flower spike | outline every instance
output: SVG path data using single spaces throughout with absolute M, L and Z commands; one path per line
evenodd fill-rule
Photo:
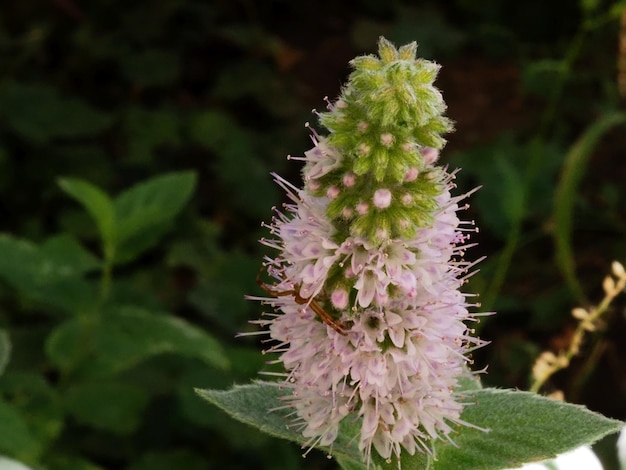
M 281 313 L 264 322 L 274 343 L 266 352 L 275 352 L 287 371 L 286 387 L 293 392 L 284 398 L 297 417 L 293 424 L 308 440 L 308 447 L 333 445 L 343 418 L 358 419 L 361 427 L 358 443 L 368 466 L 374 453 L 387 460 L 396 459 L 399 466 L 402 453 L 431 452 L 430 440 L 448 439 L 456 426 L 467 425 L 460 417 L 464 404 L 456 392 L 459 379 L 467 374 L 467 354 L 486 343 L 473 336 L 465 321 L 476 320 L 470 295 L 459 290 L 476 265 L 463 259 L 474 225 L 458 219 L 457 212 L 467 207 L 460 202 L 467 196 L 452 196 L 454 173 L 436 165 L 445 134 L 453 125 L 443 114 L 446 108 L 440 92 L 432 85 L 440 66 L 416 57 L 416 42 L 397 48 L 381 37 L 377 56 L 358 57 L 351 62 L 354 69 L 340 96 L 327 104 L 328 111 L 319 114 L 320 123 L 329 131 L 324 135 L 313 132 L 314 147 L 303 154 L 303 189 L 299 189 L 277 175 L 273 175 L 290 200 L 268 226 L 273 238 L 260 241 L 278 252 L 274 258 L 266 258 L 265 267 L 274 284 L 259 283 L 270 297 L 261 299 Z

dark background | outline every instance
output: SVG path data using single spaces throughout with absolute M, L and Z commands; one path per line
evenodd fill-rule
M 374 53 L 380 34 L 398 45 L 417 40 L 420 55 L 443 65 L 438 81 L 456 127 L 440 161 L 463 169 L 458 179 L 459 193 L 483 185 L 469 212 L 481 230 L 468 257 L 489 256 L 467 289 L 481 293 L 485 309 L 498 312 L 481 323 L 479 334 L 492 344 L 475 354 L 477 368 L 490 364 L 484 385 L 528 389 L 532 364 L 540 351 L 566 348 L 576 324 L 569 313 L 574 306 L 597 304 L 602 298 L 601 282 L 614 259 L 626 262 L 626 171 L 624 125 L 611 129 L 593 144 L 575 194 L 571 235 L 577 283 L 567 282 L 554 254 L 558 209 L 554 198 L 573 145 L 590 126 L 625 105 L 617 83 L 620 2 L 584 0 L 505 2 L 496 0 L 433 2 L 358 0 L 354 2 L 147 0 L 20 0 L 0 5 L 0 230 L 37 243 L 58 232 L 71 233 L 97 254 L 97 235 L 93 221 L 56 185 L 58 176 L 80 177 L 114 194 L 138 182 L 170 170 L 193 169 L 199 178 L 192 201 L 160 244 L 114 274 L 136 292 L 148 292 L 159 306 L 208 330 L 220 339 L 233 363 L 231 372 L 218 371 L 173 354 L 152 358 L 131 371 L 152 394 L 131 428 L 110 430 L 61 410 L 60 427 L 30 464 L 62 469 L 335 468 L 320 452 L 301 460 L 297 447 L 272 440 L 232 420 L 193 396 L 192 387 L 225 388 L 252 380 L 263 363 L 258 342 L 233 337 L 261 312 L 261 306 L 242 300 L 245 293 L 259 293 L 254 281 L 263 253 L 256 240 L 265 234 L 258 223 L 271 217 L 270 207 L 284 198 L 268 176 L 272 170 L 299 184 L 299 164 L 286 161 L 286 154 L 300 155 L 311 146 L 304 123 L 316 124 L 311 108 L 324 108 L 323 96 L 336 97 L 349 72 L 349 60 L 359 54 Z M 625 301 L 619 297 L 605 317 L 603 328 L 587 338 L 582 355 L 545 385 L 544 393 L 562 389 L 566 399 L 618 419 L 626 420 Z M 18 406 L 20 398 L 1 387 L 4 379 L 26 373 L 42 382 L 51 395 L 64 395 L 56 373 L 37 346 L 60 321 L 43 306 L 32 303 L 8 284 L 0 284 L 0 326 L 11 334 L 15 353 L 0 387 L 3 399 Z M 610 459 L 612 440 L 602 447 Z

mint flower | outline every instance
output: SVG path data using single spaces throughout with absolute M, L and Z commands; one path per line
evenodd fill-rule
M 438 70 L 437 64 L 416 58 L 415 42 L 397 49 L 381 37 L 378 56 L 358 57 L 351 62 L 354 70 L 340 97 L 318 118 L 329 134 L 321 136 L 312 130 L 314 147 L 302 156 L 304 188 L 300 189 L 274 174 L 275 181 L 286 191 L 289 200 L 267 226 L 271 235 L 260 242 L 276 250 L 276 256 L 266 258 L 264 265 L 273 284 L 260 283 L 270 296 L 260 299 L 276 311 L 255 322 L 265 328 L 273 343 L 265 352 L 276 353 L 285 370 L 286 405 L 294 410 L 294 427 L 308 439 L 307 447 L 332 446 L 342 420 L 360 418 L 359 446 L 369 466 L 373 449 L 384 459 L 400 458 L 401 452 L 431 452 L 430 439 L 449 439 L 455 425 L 466 425 L 460 418 L 464 403 L 456 391 L 459 379 L 466 375 L 467 353 L 485 343 L 474 337 L 465 322 L 473 319 L 471 296 L 460 291 L 474 264 L 463 259 L 473 225 L 457 218 L 466 195 L 452 196 L 454 173 L 435 165 L 445 141 L 440 135 L 451 130 L 451 122 L 441 114 L 446 110 L 440 92 L 432 85 Z

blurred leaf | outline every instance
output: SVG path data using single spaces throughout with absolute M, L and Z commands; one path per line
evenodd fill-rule
M 178 354 L 199 359 L 208 364 L 219 369 L 228 369 L 229 363 L 219 342 L 208 333 L 186 321 L 169 315 L 154 313 L 134 307 L 124 307 L 106 312 L 105 318 L 76 318 L 62 324 L 53 331 L 46 345 L 46 350 L 52 362 L 62 370 L 67 371 L 88 363 L 88 372 L 95 376 L 113 375 L 128 369 L 153 356 L 165 353 Z
M 602 136 L 611 129 L 626 122 L 626 113 L 613 113 L 602 117 L 588 128 L 571 147 L 566 158 L 555 194 L 554 201 L 554 211 L 555 229 L 553 234 L 556 247 L 556 259 L 560 269 L 572 293 L 576 295 L 579 303 L 584 303 L 585 295 L 582 287 L 579 283 L 575 271 L 575 260 L 571 242 L 574 205 L 576 201 L 580 182 L 586 171 L 588 161 L 592 153 Z
M 118 227 L 119 254 L 117 260 L 121 262 L 131 260 L 156 243 L 192 196 L 196 182 L 196 176 L 194 172 L 187 171 L 165 174 L 140 183 L 125 191 L 118 196 L 115 201 L 115 210 L 117 215 Z
M 176 145 L 180 143 L 180 124 L 175 110 L 148 110 L 138 107 L 130 107 L 126 112 L 124 118 L 124 122 L 129 142 L 128 160 L 134 163 L 147 163 L 151 162 L 154 156 L 154 151 L 160 146 L 165 144 Z
M 138 387 L 130 384 L 117 382 L 92 382 L 71 385 L 64 393 L 63 397 L 65 406 L 68 411 L 78 422 L 99 429 L 122 435 L 127 435 L 135 431 L 141 422 L 143 413 L 148 403 L 148 394 Z
M 514 468 L 528 462 L 539 461 L 592 442 L 621 428 L 622 422 L 606 418 L 581 406 L 550 399 L 527 392 L 493 389 L 482 389 L 467 397 L 467 401 L 472 401 L 476 404 L 466 406 L 461 418 L 473 425 L 490 430 L 486 433 L 474 428 L 465 427 L 454 436 L 456 446 L 440 441 L 436 447 L 437 460 L 432 468 L 454 468 L 490 470 L 500 470 L 504 468 Z M 402 458 L 402 468 L 405 469 L 405 459 Z M 406 455 L 406 459 L 411 460 L 411 456 Z
M 126 78 L 131 82 L 136 85 L 147 87 L 168 85 L 177 80 L 180 72 L 180 66 L 178 57 L 174 54 L 163 50 L 150 50 L 139 53 L 133 53 L 123 57 L 121 63 L 123 72 Z
M 42 254 L 54 263 L 64 267 L 65 270 L 71 270 L 73 275 L 80 275 L 100 269 L 101 262 L 92 253 L 88 251 L 77 241 L 70 234 L 60 234 L 48 238 L 40 247 Z
M 103 249 L 108 258 L 116 245 L 116 217 L 115 208 L 111 199 L 107 194 L 97 187 L 86 181 L 70 178 L 62 178 L 57 181 L 62 190 L 78 201 L 89 213 L 93 218 L 97 225 L 103 241 Z
M 57 391 L 40 375 L 34 373 L 10 371 L 0 380 L 0 391 L 6 402 L 11 404 L 20 412 L 32 434 L 42 446 L 48 446 L 61 432 L 63 425 L 63 412 Z
M 543 59 L 526 65 L 522 71 L 521 81 L 525 90 L 545 98 L 550 98 L 555 94 L 568 73 L 568 70 L 564 61 L 560 61 L 547 59 Z
M 77 98 L 62 97 L 57 90 L 47 85 L 26 85 L 13 82 L 6 82 L 0 90 L 0 116 L 11 129 L 25 138 L 37 142 L 42 142 L 55 138 L 72 138 L 90 136 L 100 132 L 107 128 L 111 122 L 110 116 L 96 110 Z
M 71 313 L 75 313 L 90 309 L 95 299 L 95 292 L 91 285 L 79 277 L 80 273 L 77 266 L 73 264 L 77 261 L 75 257 L 67 260 L 61 259 L 57 253 L 50 256 L 50 246 L 45 251 L 36 245 L 25 240 L 16 239 L 8 235 L 0 234 L 0 277 L 27 297 L 56 307 Z M 63 246 L 63 241 L 60 245 L 53 242 L 52 248 Z M 82 263 L 87 261 L 83 258 Z
M 29 463 L 35 461 L 41 450 L 40 444 L 30 430 L 22 414 L 13 406 L 0 399 L 0 452 L 6 455 Z
M 94 350 L 93 339 L 96 330 L 98 326 L 98 321 L 95 317 L 89 316 L 80 316 L 65 321 L 52 330 L 46 341 L 45 347 L 46 353 L 51 363 L 64 373 L 68 373 L 87 361 L 89 361 Z
M 7 331 L 3 329 L 0 329 L 0 377 L 4 372 L 6 367 L 10 359 L 11 351 L 11 347 L 12 347 L 9 335 Z
M 99 329 L 95 340 L 98 362 L 114 371 L 126 369 L 139 362 L 151 356 L 164 353 L 172 353 L 197 358 L 208 364 L 220 369 L 227 369 L 230 365 L 219 342 L 205 331 L 184 320 L 170 315 L 158 314 L 135 308 L 125 307 L 108 313 Z

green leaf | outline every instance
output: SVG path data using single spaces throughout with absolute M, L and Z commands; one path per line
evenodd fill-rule
M 61 234 L 49 238 L 41 245 L 40 250 L 44 256 L 56 265 L 63 266 L 65 271 L 71 271 L 72 275 L 79 276 L 99 269 L 101 264 L 99 260 L 90 252 L 85 249 L 75 238 L 68 234 Z
M 291 430 L 289 426 L 293 422 L 293 417 L 285 416 L 291 411 L 284 409 L 284 403 L 279 397 L 289 394 L 289 390 L 282 387 L 278 383 L 258 382 L 253 384 L 241 386 L 236 386 L 226 391 L 195 389 L 200 396 L 229 414 L 236 419 L 275 437 L 297 442 L 306 447 L 308 440 L 296 431 Z M 336 441 L 333 445 L 332 454 L 343 459 L 344 463 L 361 462 L 362 458 L 354 438 L 358 421 L 350 420 L 342 429 Z
M 92 382 L 88 383 L 75 384 L 64 392 L 64 404 L 69 413 L 80 423 L 99 429 L 122 435 L 127 435 L 135 431 L 141 422 L 143 413 L 148 403 L 147 393 L 140 388 L 131 384 L 115 382 Z
M 14 406 L 21 414 L 35 439 L 43 446 L 49 445 L 60 434 L 63 424 L 63 412 L 57 391 L 40 375 L 28 372 L 18 372 L 11 370 L 0 381 L 0 393 L 6 397 L 6 402 Z
M 469 427 L 461 427 L 453 437 L 456 446 L 440 440 L 436 445 L 436 460 L 430 463 L 428 455 L 417 453 L 412 456 L 406 453 L 402 454 L 401 465 L 403 470 L 439 469 L 498 470 L 519 466 L 527 462 L 544 460 L 596 440 L 621 428 L 622 423 L 592 412 L 583 407 L 549 399 L 532 393 L 492 389 L 483 389 L 467 393 L 465 402 L 474 402 L 465 408 L 462 419 L 489 432 Z M 251 385 L 237 386 L 227 391 L 205 390 L 195 390 L 199 395 L 237 419 L 276 437 L 303 443 L 307 440 L 298 433 L 287 428 L 292 418 L 286 416 L 290 410 L 283 410 L 284 402 L 279 398 L 289 392 L 275 383 L 260 382 Z M 333 447 L 333 453 L 341 463 L 342 468 L 360 469 L 361 456 L 352 437 L 358 433 L 358 420 L 354 420 L 347 428 L 343 428 Z M 376 465 L 385 469 L 397 468 L 397 462 L 386 463 L 379 457 L 372 459 Z
M 90 360 L 93 352 L 93 340 L 98 324 L 98 320 L 90 316 L 80 316 L 65 321 L 55 328 L 48 337 L 45 346 L 46 353 L 52 364 L 56 366 L 63 372 L 68 373 Z
M 556 259 L 560 269 L 571 291 L 577 296 L 579 303 L 584 303 L 585 295 L 575 273 L 575 260 L 571 240 L 572 236 L 573 216 L 574 205 L 577 199 L 580 182 L 586 171 L 588 161 L 594 149 L 602 136 L 612 128 L 626 122 L 626 113 L 613 113 L 603 117 L 590 126 L 574 144 L 568 152 L 555 194 L 554 205 L 554 211 L 555 229 L 553 234 L 556 246 Z
M 476 404 L 466 406 L 462 418 L 473 425 L 490 430 L 486 432 L 466 427 L 460 430 L 453 438 L 458 447 L 447 444 L 436 445 L 437 459 L 432 469 L 462 468 L 466 470 L 500 470 L 504 468 L 515 468 L 525 463 L 544 460 L 586 444 L 591 443 L 622 428 L 622 422 L 606 418 L 583 407 L 550 399 L 528 392 L 492 389 L 483 389 L 468 396 L 466 401 L 471 401 Z M 403 457 L 402 468 L 406 468 Z
M 337 462 L 342 470 L 368 470 L 366 464 L 362 463 L 361 461 L 357 461 L 345 456 L 334 456 Z
M 59 326 L 51 335 L 46 345 L 46 350 L 51 361 L 62 370 L 67 371 L 86 366 L 86 372 L 96 376 L 112 375 L 128 369 L 153 356 L 165 353 L 178 354 L 199 359 L 215 368 L 224 369 L 229 368 L 229 362 L 219 342 L 207 332 L 179 318 L 164 314 L 153 313 L 137 308 L 126 307 L 106 312 L 104 317 L 91 319 L 77 318 L 67 321 Z
M 138 308 L 125 307 L 114 312 L 110 312 L 99 329 L 95 341 L 96 353 L 100 362 L 114 370 L 126 369 L 147 358 L 159 354 L 168 353 L 179 354 L 200 359 L 206 363 L 220 369 L 227 369 L 229 365 L 228 360 L 219 342 L 205 331 L 180 318 L 169 315 L 152 313 Z
M 36 459 L 41 450 L 41 446 L 31 432 L 22 414 L 13 406 L 1 400 L 0 401 L 0 453 L 25 461 L 30 463 Z
M 11 343 L 9 335 L 6 330 L 0 329 L 0 376 L 2 376 L 9 361 L 11 352 Z
M 95 299 L 95 293 L 93 287 L 80 277 L 81 271 L 86 265 L 76 265 L 76 257 L 71 257 L 65 260 L 54 250 L 55 244 L 42 248 L 28 241 L 15 238 L 9 235 L 0 234 L 0 277 L 28 298 L 50 305 L 71 313 L 76 313 L 90 309 Z
M 113 202 L 109 196 L 99 188 L 84 180 L 69 178 L 60 178 L 58 183 L 62 190 L 75 199 L 87 210 L 97 224 L 103 243 L 103 250 L 107 258 L 111 256 L 116 244 L 116 217 L 115 208 Z
M 229 368 L 229 362 L 219 342 L 207 332 L 182 319 L 170 315 L 154 313 L 137 308 L 126 307 L 113 312 L 109 312 L 99 329 L 95 341 L 95 347 L 99 357 L 98 363 L 107 366 L 116 371 L 126 369 L 139 362 L 157 354 L 168 353 L 178 354 L 199 359 L 208 364 L 221 369 Z
M 57 90 L 47 85 L 26 85 L 8 81 L 0 90 L 0 116 L 7 123 L 8 127 L 26 139 L 38 142 L 43 142 L 56 138 L 70 138 L 92 136 L 104 130 L 112 123 L 109 116 L 93 108 L 84 102 L 74 97 L 62 97 Z
M 119 195 L 115 201 L 115 208 L 118 224 L 119 255 L 117 261 L 126 261 L 132 259 L 157 242 L 176 216 L 190 199 L 196 183 L 196 176 L 194 172 L 187 171 L 166 174 L 138 184 Z

